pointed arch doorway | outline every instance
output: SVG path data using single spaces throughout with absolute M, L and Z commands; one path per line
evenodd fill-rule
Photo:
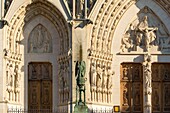
M 28 109 L 31 110 L 51 110 L 52 108 L 52 67 L 51 63 L 45 62 L 30 62 L 28 66 Z

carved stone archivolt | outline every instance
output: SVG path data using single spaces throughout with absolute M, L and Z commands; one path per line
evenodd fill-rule
M 19 8 L 18 11 L 17 11 L 9 22 L 12 25 L 8 26 L 7 27 L 7 38 L 6 43 L 7 47 L 6 48 L 12 52 L 16 53 L 16 52 L 20 50 L 20 48 L 19 46 L 21 42 L 20 42 L 22 37 L 23 39 L 23 33 L 22 35 L 25 26 L 32 20 L 37 16 L 42 15 L 52 22 L 56 29 L 58 33 L 60 38 L 60 43 L 59 41 L 60 47 L 60 54 L 64 54 L 68 53 L 69 49 L 69 37 L 68 26 L 64 18 L 58 9 L 50 3 L 44 0 L 45 1 L 37 0 L 36 0 L 29 4 L 28 3 L 28 2 Z M 39 44 L 38 51 L 40 52 L 44 51 L 43 52 L 47 53 L 52 52 L 52 44 L 51 46 L 52 37 L 44 26 L 43 25 L 40 31 L 40 32 L 45 31 L 43 34 L 44 34 L 43 38 L 45 37 L 49 37 L 45 39 L 51 39 L 49 40 L 43 41 L 43 43 L 44 44 Z M 32 32 L 31 34 L 30 37 L 32 37 L 31 35 L 34 35 L 34 37 L 37 32 L 38 34 L 38 25 Z M 30 52 L 31 48 L 31 44 L 29 44 L 27 53 L 28 52 Z M 36 45 L 37 46 L 36 44 L 32 45 L 32 47 Z M 44 47 L 40 47 L 40 45 L 42 46 Z M 41 43 L 42 43 L 42 41 L 40 41 Z M 31 12 L 33 11 L 34 13 Z M 41 25 L 40 23 L 40 25 L 39 28 Z M 34 48 L 36 48 L 35 46 Z
M 122 16 L 125 12 L 132 4 L 136 3 L 137 0 L 127 0 L 129 1 L 121 0 L 116 2 L 113 0 L 109 1 L 107 0 L 105 1 L 104 1 L 98 13 L 96 19 L 95 17 L 94 21 L 95 19 L 94 24 L 92 31 L 91 38 L 91 49 L 93 50 L 102 51 L 110 53 L 111 51 L 112 40 L 114 33 L 116 27 Z M 104 47 L 104 48 L 100 46 L 103 45 Z
M 154 12 L 147 7 L 144 7 L 138 14 L 138 19 L 134 20 L 133 21 L 129 26 L 124 35 L 122 39 L 122 43 L 120 49 L 121 49 L 121 53 L 132 52 L 136 52 L 134 51 L 141 52 L 146 52 L 150 51 L 155 52 L 161 51 L 162 52 L 169 52 L 169 41 L 170 39 L 169 34 L 165 26 L 160 20 L 154 13 Z
M 162 7 L 169 15 L 170 13 L 170 9 L 169 11 L 170 4 L 170 0 L 154 0 L 160 7 L 161 5 L 161 9 Z

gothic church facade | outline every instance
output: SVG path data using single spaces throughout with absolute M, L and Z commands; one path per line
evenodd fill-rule
M 0 113 L 6 113 L 11 109 L 39 110 L 48 109 L 56 112 L 73 113 L 76 102 L 76 82 L 75 69 L 76 61 L 85 61 L 86 65 L 85 81 L 86 93 L 85 99 L 89 110 L 100 109 L 113 109 L 114 106 L 119 106 L 121 113 L 170 113 L 170 22 L 170 0 L 18 0 L 0 0 L 0 72 Z

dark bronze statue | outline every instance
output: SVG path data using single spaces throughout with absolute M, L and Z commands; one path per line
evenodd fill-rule
M 76 84 L 76 105 L 74 107 L 74 113 L 88 113 L 88 106 L 87 108 L 85 97 L 86 97 L 85 94 L 85 85 L 86 77 L 85 79 L 86 66 L 85 61 L 77 61 L 76 64 L 75 68 Z M 84 97 L 84 100 L 82 100 L 82 97 Z M 78 98 L 78 94 L 79 96 L 79 101 Z M 84 95 L 84 96 L 82 95 L 83 93 Z
M 76 92 L 79 92 L 79 101 L 77 101 L 77 104 L 85 104 L 85 85 L 86 77 L 85 79 L 86 66 L 85 61 L 77 61 L 76 64 L 75 70 L 76 74 L 75 72 L 76 80 L 76 86 L 77 84 L 76 88 Z M 82 93 L 84 93 L 84 101 L 83 103 L 82 97 Z M 76 100 L 78 100 L 77 97 Z

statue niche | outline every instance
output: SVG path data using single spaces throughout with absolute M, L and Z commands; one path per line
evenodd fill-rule
M 38 25 L 34 28 L 30 34 L 28 41 L 28 52 L 31 53 L 51 53 L 52 51 L 52 39 L 50 34 L 47 30 L 43 25 L 40 24 Z

